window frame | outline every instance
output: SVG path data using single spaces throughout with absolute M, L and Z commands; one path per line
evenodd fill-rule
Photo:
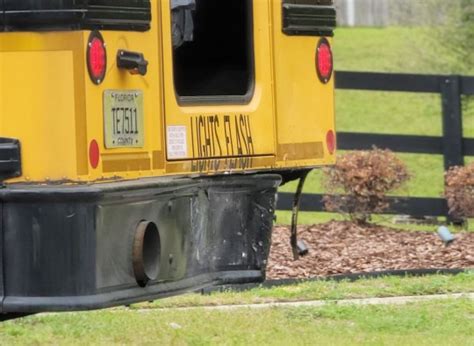
M 226 105 L 248 105 L 254 97 L 256 85 L 255 42 L 253 0 L 245 0 L 249 18 L 247 25 L 247 29 L 250 36 L 247 43 L 248 52 L 247 57 L 249 69 L 249 77 L 247 91 L 244 95 L 215 95 L 183 96 L 179 95 L 176 87 L 175 72 L 175 62 L 173 48 L 172 46 L 172 68 L 174 93 L 179 106 Z M 170 34 L 172 35 L 171 29 Z

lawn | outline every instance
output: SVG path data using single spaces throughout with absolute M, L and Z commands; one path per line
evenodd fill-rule
M 310 282 L 267 289 L 259 288 L 242 292 L 231 291 L 209 295 L 191 294 L 133 306 L 129 309 L 121 308 L 95 312 L 40 315 L 0 324 L 0 339 L 3 344 L 92 344 L 96 345 L 115 344 L 165 344 L 182 345 L 227 344 L 231 345 L 260 344 L 290 345 L 297 344 L 335 344 L 339 345 L 354 344 L 402 344 L 423 345 L 468 344 L 474 335 L 474 304 L 467 299 L 434 301 L 408 304 L 404 306 L 339 306 L 331 303 L 323 307 L 274 308 L 261 310 L 255 313 L 246 308 L 229 311 L 213 311 L 200 309 L 186 310 L 172 309 L 176 307 L 195 307 L 211 305 L 256 303 L 309 300 L 327 300 L 355 298 L 452 293 L 474 291 L 474 271 L 453 276 L 439 275 L 420 277 L 392 277 L 359 280 L 355 282 L 338 282 L 330 281 Z
M 379 297 L 388 297 L 441 294 L 469 292 L 474 292 L 474 271 L 455 275 L 432 275 L 420 277 L 388 277 L 372 279 L 363 279 L 352 282 L 348 281 L 313 281 L 291 285 L 269 288 L 261 287 L 239 292 L 231 290 L 207 295 L 191 294 L 159 300 L 152 303 L 133 305 L 132 309 L 187 307 L 226 305 L 257 304 L 264 303 L 321 300 L 334 300 Z
M 123 344 L 150 345 L 315 345 L 382 345 L 386 344 L 409 345 L 470 345 L 474 336 L 474 306 L 471 300 L 459 299 L 414 303 L 403 306 L 340 306 L 333 304 L 322 307 L 275 308 L 253 311 L 246 308 L 230 311 L 213 311 L 201 309 L 189 310 L 156 310 L 135 312 L 123 309 L 99 312 L 31 317 L 17 322 L 8 322 L 0 326 L 0 338 L 3 344 L 8 345 L 14 344 L 95 345 Z
M 336 90 L 336 118 L 338 131 L 429 135 L 438 136 L 442 133 L 441 110 L 441 100 L 439 95 Z M 336 30 L 334 49 L 335 53 L 335 66 L 337 70 L 420 73 L 438 73 L 425 62 L 421 63 L 414 52 L 414 47 L 424 39 L 426 30 L 418 28 L 395 28 L 373 28 L 340 28 Z M 399 154 L 409 169 L 412 179 L 405 188 L 397 193 L 414 197 L 440 197 L 444 190 L 443 167 L 443 158 L 438 155 Z M 321 171 L 315 171 L 309 177 L 304 191 L 308 193 L 325 191 L 321 183 Z M 322 222 L 337 216 L 332 214 L 317 213 L 301 213 L 301 223 L 313 223 Z M 464 136 L 474 138 L 474 118 L 473 105 L 464 114 Z M 278 223 L 287 225 L 290 221 L 290 214 L 286 212 L 278 212 Z M 295 190 L 295 183 L 283 187 L 282 191 L 290 192 Z M 470 157 L 465 160 L 471 163 L 474 158 Z

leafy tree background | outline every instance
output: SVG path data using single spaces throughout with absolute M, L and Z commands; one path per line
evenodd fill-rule
M 424 35 L 429 46 L 431 53 L 428 57 L 431 61 L 430 64 L 436 71 L 440 73 L 469 75 L 474 73 L 474 0 L 442 1 L 436 0 L 430 4 L 431 7 L 446 11 L 446 16 L 445 20 L 442 24 L 428 27 Z M 446 9 L 446 3 L 451 4 Z M 439 3 L 443 2 L 443 6 Z
M 422 71 L 428 70 L 432 73 L 447 74 L 454 74 L 474 76 L 474 0 L 423 0 L 418 3 L 418 10 L 423 13 L 427 19 L 427 24 L 422 28 L 422 40 L 417 40 L 413 47 L 416 57 L 423 66 Z M 463 103 L 464 119 L 473 119 L 474 115 L 474 97 L 464 97 Z
M 416 35 L 406 39 L 411 43 L 412 57 L 418 61 L 419 71 L 442 74 L 453 74 L 474 75 L 474 0 L 397 0 L 393 0 L 391 10 L 399 16 L 401 20 L 410 26 L 420 28 L 416 31 Z M 410 58 L 410 51 L 400 58 L 403 59 Z M 408 1 L 410 2 L 410 6 L 406 6 Z

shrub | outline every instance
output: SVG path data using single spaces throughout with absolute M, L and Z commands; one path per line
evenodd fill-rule
M 365 223 L 370 220 L 372 214 L 381 212 L 388 209 L 387 194 L 403 185 L 410 178 L 405 164 L 389 150 L 374 149 L 370 151 L 355 151 L 339 157 L 335 166 L 325 170 L 325 183 L 328 194 L 324 198 L 325 207 L 329 211 L 344 213 L 348 214 L 352 221 L 359 223 Z
M 453 217 L 464 218 L 474 217 L 474 162 L 465 167 L 456 167 L 452 168 L 446 173 L 445 180 L 446 184 L 445 191 L 445 196 L 447 200 L 449 208 L 449 212 Z

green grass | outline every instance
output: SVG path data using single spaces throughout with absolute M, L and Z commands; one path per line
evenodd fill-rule
M 431 135 L 441 135 L 441 100 L 438 95 L 432 94 L 397 93 L 379 92 L 347 91 L 338 90 L 336 94 L 336 109 L 338 129 L 344 131 Z M 336 30 L 334 49 L 336 70 L 384 72 L 407 73 L 439 73 L 434 66 L 430 66 L 412 51 L 422 44 L 426 37 L 426 29 L 420 28 L 407 28 L 393 27 L 391 28 L 340 28 Z M 474 137 L 474 114 L 472 105 L 464 117 L 464 134 L 468 137 Z
M 213 293 L 209 295 L 191 294 L 159 300 L 154 302 L 136 305 L 132 308 L 162 308 L 228 305 L 255 304 L 277 302 L 300 301 L 345 299 L 377 297 L 388 297 L 453 293 L 474 292 L 474 271 L 472 272 L 459 274 L 455 276 L 449 275 L 433 275 L 421 277 L 389 277 L 359 280 L 354 282 L 346 281 L 337 282 L 333 281 L 320 281 L 308 282 L 292 285 L 270 288 L 256 288 L 251 290 L 239 292 L 230 290 L 225 292 Z
M 336 118 L 338 131 L 385 133 L 438 136 L 442 134 L 441 100 L 439 95 L 427 94 L 375 92 L 336 90 Z M 334 49 L 335 53 L 335 66 L 337 70 L 387 72 L 426 73 L 437 73 L 436 69 L 417 58 L 416 47 L 421 45 L 426 36 L 426 29 L 420 28 L 340 28 L 336 30 Z M 444 189 L 443 168 L 443 158 L 438 155 L 399 154 L 407 166 L 412 176 L 411 180 L 403 190 L 398 191 L 394 194 L 416 197 L 441 197 Z M 321 183 L 321 172 L 312 172 L 307 181 L 305 193 L 323 193 L 324 189 Z M 301 222 L 310 224 L 322 222 L 330 219 L 335 215 L 318 213 L 303 213 L 300 218 Z M 474 113 L 472 109 L 464 114 L 464 136 L 474 138 Z M 289 212 L 278 212 L 278 223 L 285 224 L 290 222 Z M 289 192 L 295 190 L 295 183 L 283 187 L 282 191 Z M 466 158 L 467 163 L 474 161 L 474 157 Z
M 8 322 L 0 326 L 0 339 L 4 345 L 24 344 L 85 345 L 133 344 L 140 345 L 207 345 L 211 344 L 236 345 L 345 345 L 349 344 L 378 345 L 390 344 L 405 345 L 471 345 L 474 335 L 474 306 L 470 300 L 461 299 L 426 302 L 399 306 L 338 306 L 334 304 L 317 308 L 277 308 L 254 311 L 246 309 L 240 309 L 235 311 L 183 310 L 150 311 L 145 313 L 123 310 L 32 317 L 14 322 Z
M 441 103 L 441 98 L 437 95 L 390 92 L 374 92 L 347 90 L 336 90 L 336 103 L 337 127 L 339 131 L 382 133 L 383 134 L 402 134 L 419 135 L 440 136 L 442 132 Z
M 335 54 L 335 66 L 336 70 L 367 71 L 409 73 L 426 73 L 435 72 L 428 66 L 420 65 L 412 53 L 411 48 L 423 40 L 424 29 L 416 28 L 410 28 L 392 27 L 390 28 L 337 28 L 335 36 L 334 52 Z
M 324 345 L 370 344 L 446 345 L 453 344 L 468 345 L 474 335 L 474 303 L 466 299 L 436 301 L 409 304 L 402 306 L 339 306 L 330 302 L 335 299 L 437 294 L 474 291 L 474 271 L 453 276 L 445 275 L 435 275 L 423 277 L 393 277 L 359 280 L 355 282 L 310 282 L 268 289 L 260 288 L 242 292 L 225 292 L 208 295 L 191 294 L 133 306 L 129 309 L 121 308 L 97 312 L 71 313 L 33 316 L 0 324 L 0 340 L 3 345 L 32 345 L 45 344 L 64 345 L 91 344 L 95 345 L 126 344 L 206 345 L 211 344 L 242 345 L 264 344 L 281 345 L 319 344 Z M 203 310 L 200 306 L 291 301 L 328 300 L 329 304 L 319 308 L 300 307 L 272 308 L 254 311 L 246 308 L 229 311 Z M 192 310 L 177 310 L 176 307 L 198 307 Z

